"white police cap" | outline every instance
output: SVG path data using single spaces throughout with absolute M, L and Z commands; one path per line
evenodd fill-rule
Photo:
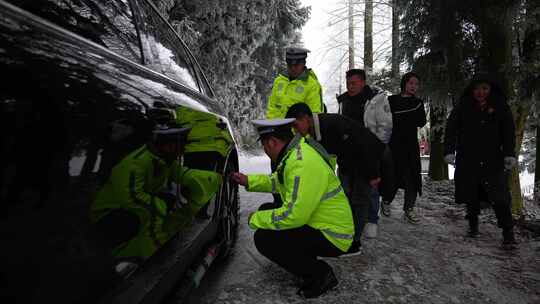
M 296 63 L 305 62 L 306 56 L 307 58 L 307 53 L 310 52 L 308 49 L 299 47 L 290 47 L 286 48 L 286 60 L 287 62 Z
M 290 130 L 292 123 L 296 120 L 293 118 L 286 118 L 284 119 L 263 119 L 253 120 L 250 122 L 254 125 L 259 135 L 259 141 L 263 135 L 274 133 L 278 131 Z

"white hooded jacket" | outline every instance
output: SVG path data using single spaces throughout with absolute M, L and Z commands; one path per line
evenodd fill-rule
M 364 107 L 364 123 L 366 128 L 367 128 L 379 138 L 383 143 L 388 144 L 391 138 L 393 125 L 391 112 L 387 94 L 383 90 L 379 90 L 377 94 L 374 97 L 367 101 Z

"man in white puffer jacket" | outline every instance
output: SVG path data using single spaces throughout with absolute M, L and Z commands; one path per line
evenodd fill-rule
M 384 198 L 387 191 L 391 189 L 393 180 L 391 154 L 387 144 L 389 143 L 392 132 L 392 116 L 386 92 L 380 89 L 372 88 L 366 84 L 366 75 L 364 70 L 358 69 L 352 69 L 346 72 L 347 86 L 347 92 L 337 97 L 339 108 L 339 113 L 351 118 L 357 121 L 368 129 L 382 141 L 386 146 L 382 162 L 380 165 L 381 170 L 380 175 L 383 183 L 374 184 L 364 180 L 360 177 L 349 174 L 347 168 L 340 168 L 340 177 L 352 203 L 358 201 L 358 205 L 364 206 L 368 204 L 370 208 L 362 207 L 363 215 L 362 227 L 365 223 L 365 237 L 375 237 L 377 233 L 377 229 L 379 205 L 379 191 Z

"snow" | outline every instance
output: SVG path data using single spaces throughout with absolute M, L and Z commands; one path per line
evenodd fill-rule
M 270 165 L 270 158 L 261 151 L 256 151 L 255 154 L 244 152 L 240 153 L 239 158 L 239 163 L 240 171 L 245 174 L 270 174 L 271 170 Z
M 453 203 L 453 183 L 449 181 L 436 182 L 426 179 L 423 196 L 418 199 L 416 210 L 421 219 L 420 225 L 410 225 L 403 220 L 402 204 L 403 196 L 401 190 L 392 205 L 392 216 L 380 218 L 378 238 L 363 240 L 362 255 L 347 258 L 327 259 L 335 271 L 340 285 L 317 299 L 305 300 L 295 294 L 300 281 L 259 254 L 253 244 L 253 231 L 246 225 L 248 213 L 256 210 L 261 203 L 272 199 L 268 194 L 250 193 L 241 188 L 241 215 L 239 237 L 232 256 L 226 263 L 213 267 L 209 276 L 204 279 L 200 288 L 193 293 L 187 303 L 427 303 L 540 303 L 540 238 L 527 230 L 516 228 L 516 236 L 520 243 L 519 249 L 513 252 L 507 252 L 500 249 L 501 233 L 492 210 L 483 210 L 480 220 L 480 239 L 471 239 L 464 237 L 467 226 L 464 207 Z M 243 153 L 240 158 L 243 173 L 258 173 L 269 172 L 269 159 L 264 155 Z

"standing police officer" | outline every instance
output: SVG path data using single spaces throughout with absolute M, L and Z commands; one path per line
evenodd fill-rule
M 322 99 L 322 88 L 313 70 L 306 68 L 306 58 L 309 51 L 305 48 L 291 47 L 286 49 L 286 55 L 287 71 L 281 73 L 276 77 L 268 103 L 268 107 L 266 117 L 267 119 L 284 118 L 289 107 L 296 103 L 303 102 L 309 106 L 313 113 L 317 113 L 324 112 L 324 105 Z
M 277 192 L 283 200 L 283 206 L 277 207 L 273 204 L 264 204 L 255 212 L 249 215 L 249 226 L 256 230 L 254 237 L 255 245 L 259 252 L 288 271 L 302 278 L 304 282 L 298 293 L 307 298 L 317 297 L 337 285 L 337 280 L 331 267 L 324 261 L 316 258 L 321 256 L 334 257 L 345 253 L 351 245 L 354 235 L 354 227 L 351 208 L 331 165 L 313 148 L 305 140 L 299 133 L 294 137 L 290 126 L 295 119 L 278 119 L 274 120 L 258 120 L 252 121 L 257 129 L 266 154 L 277 164 L 277 170 L 270 175 L 245 175 L 241 173 L 234 173 L 230 176 L 234 181 L 246 187 L 247 191 L 260 192 Z

